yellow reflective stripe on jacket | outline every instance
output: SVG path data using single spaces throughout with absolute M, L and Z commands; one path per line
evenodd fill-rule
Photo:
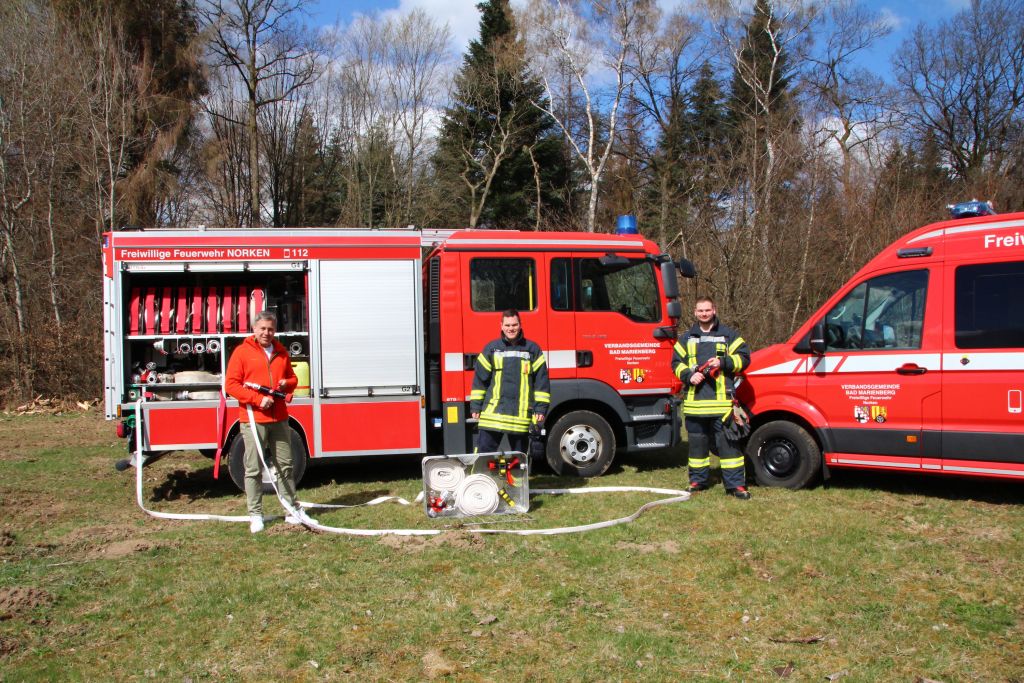
M 682 379 L 682 374 L 687 367 L 686 358 L 687 354 L 685 348 L 677 341 L 674 346 L 673 349 L 684 362 L 679 363 L 675 368 L 674 373 L 677 378 Z
M 520 386 L 518 406 L 518 416 L 526 416 L 529 411 L 529 405 L 530 387 L 529 378 L 531 370 L 531 363 L 527 360 L 520 360 Z
M 484 354 L 477 354 L 477 360 L 489 373 L 492 369 L 492 366 Z
M 745 341 L 742 337 L 738 337 L 730 344 L 727 352 L 733 364 L 733 372 L 739 372 L 743 367 L 742 357 L 736 353 L 737 349 L 745 343 Z
M 536 402 L 541 403 L 550 403 L 550 394 L 546 392 L 536 391 L 535 390 L 534 395 Z
M 493 413 L 500 399 L 503 371 L 504 360 L 502 355 L 496 355 L 494 359 L 494 373 L 491 384 L 493 389 L 491 399 L 487 406 L 483 412 L 489 412 Z
M 714 416 L 719 417 L 732 409 L 732 401 L 726 401 L 722 402 L 716 401 L 696 401 L 689 403 L 684 403 L 683 410 L 683 415 L 698 416 Z
M 528 432 L 531 423 L 531 419 L 526 419 L 512 418 L 505 416 L 494 414 L 481 414 L 479 421 L 479 427 L 487 429 L 494 429 L 500 431 Z
M 697 354 L 697 341 L 693 338 L 687 340 L 686 355 L 686 366 L 692 370 L 695 369 Z M 688 388 L 685 400 L 691 402 L 695 400 L 697 390 L 698 386 L 690 384 Z
M 485 396 L 486 392 L 485 390 L 477 390 L 475 389 L 471 391 L 470 396 L 471 400 L 483 400 Z
M 535 371 L 538 370 L 542 365 L 546 364 L 546 358 L 543 353 L 533 362 L 531 370 Z

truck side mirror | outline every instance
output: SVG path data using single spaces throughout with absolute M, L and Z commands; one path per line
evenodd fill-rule
M 811 352 L 817 355 L 823 355 L 826 350 L 825 331 L 823 321 L 818 321 L 813 325 L 810 333 L 809 344 Z
M 676 275 L 676 269 L 674 264 L 670 262 L 663 262 L 661 265 L 661 273 L 664 289 L 664 293 L 665 297 L 673 299 L 678 299 L 680 292 L 679 293 L 678 281 Z
M 667 302 L 666 309 L 669 317 L 676 320 L 682 317 L 682 304 L 677 300 Z
M 696 269 L 692 262 L 686 259 L 680 259 L 676 265 L 681 276 L 685 278 L 695 278 L 697 274 Z

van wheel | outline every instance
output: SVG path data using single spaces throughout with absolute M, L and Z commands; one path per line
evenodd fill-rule
M 239 433 L 232 441 L 228 454 L 228 470 L 232 481 L 238 489 L 244 491 L 244 453 L 245 449 L 244 440 Z M 294 456 L 293 473 L 297 489 L 304 475 L 308 460 L 308 455 L 302 438 L 294 428 L 290 428 L 290 441 L 291 449 Z M 274 490 L 267 472 L 263 470 L 263 492 L 272 494 Z
M 607 470 L 613 459 L 616 446 L 614 433 L 606 420 L 594 412 L 581 410 L 570 412 L 558 419 L 548 432 L 546 451 L 546 458 L 550 467 L 558 475 L 575 476 L 587 478 L 599 476 Z
M 820 449 L 812 436 L 800 426 L 791 422 L 780 420 L 766 423 L 753 432 L 749 440 L 746 450 L 747 455 L 753 463 L 756 479 L 758 485 L 796 489 L 803 488 L 816 480 L 821 471 L 822 459 Z

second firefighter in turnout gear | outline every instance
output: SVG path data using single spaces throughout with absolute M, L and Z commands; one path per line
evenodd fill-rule
M 720 461 L 723 483 L 728 493 L 740 499 L 750 499 L 750 494 L 745 487 L 744 457 L 723 433 L 728 420 L 733 419 L 734 376 L 750 364 L 750 350 L 738 332 L 718 322 L 714 301 L 707 297 L 697 299 L 694 314 L 697 322 L 675 343 L 672 364 L 674 374 L 683 382 L 683 415 L 689 443 L 689 490 L 693 492 L 708 489 L 712 440 Z
M 473 418 L 479 418 L 477 452 L 498 452 L 502 435 L 507 435 L 511 450 L 526 453 L 530 425 L 543 423 L 550 403 L 550 385 L 545 357 L 539 346 L 523 336 L 519 315 L 515 309 L 502 312 L 501 336 L 487 344 L 476 359 L 470 409 Z

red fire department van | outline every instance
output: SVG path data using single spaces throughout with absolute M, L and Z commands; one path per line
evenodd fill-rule
M 289 350 L 301 384 L 289 406 L 294 446 L 313 459 L 384 454 L 471 453 L 474 424 L 467 411 L 476 354 L 500 332 L 500 310 L 518 308 L 526 335 L 545 350 L 552 385 L 546 447 L 548 463 L 559 473 L 596 477 L 607 469 L 617 451 L 635 452 L 672 446 L 678 442 L 677 380 L 669 369 L 676 321 L 680 316 L 676 268 L 691 276 L 690 263 L 675 264 L 652 242 L 636 234 L 535 233 L 477 230 L 451 231 L 398 230 L 268 229 L 260 230 L 167 230 L 110 232 L 104 238 L 105 417 L 123 420 L 118 430 L 126 436 L 140 429 L 146 461 L 172 450 L 197 450 L 210 456 L 223 444 L 233 481 L 242 483 L 242 442 L 229 398 L 226 426 L 217 422 L 222 378 L 231 350 L 250 333 L 255 312 L 266 309 L 278 312 L 278 338 Z M 134 424 L 135 404 L 141 407 L 141 424 Z M 295 469 L 300 478 L 307 462 L 304 457 Z
M 755 352 L 738 396 L 755 415 L 746 451 L 760 484 L 796 488 L 810 484 L 831 468 L 854 468 L 1024 479 L 1024 212 L 941 222 L 915 230 L 886 248 L 831 297 L 787 342 Z

